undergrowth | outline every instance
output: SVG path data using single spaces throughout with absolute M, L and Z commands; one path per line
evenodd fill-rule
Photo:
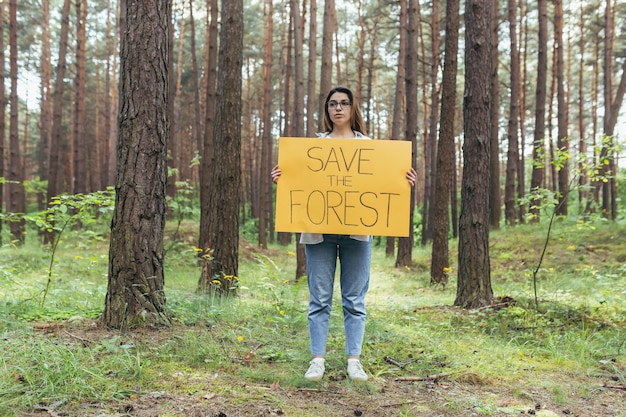
M 214 393 L 228 392 L 233 401 L 247 402 L 253 394 L 240 391 L 227 381 L 245 381 L 250 384 L 274 384 L 293 388 L 320 387 L 301 377 L 309 359 L 306 314 L 308 293 L 305 279 L 293 283 L 295 260 L 291 248 L 275 246 L 269 250 L 247 253 L 241 257 L 239 297 L 227 300 L 195 294 L 199 273 L 192 239 L 187 238 L 198 224 L 178 221 L 174 226 L 177 238 L 169 241 L 166 262 L 166 291 L 168 310 L 175 324 L 170 329 L 120 333 L 100 328 L 98 320 L 106 295 L 107 247 L 105 240 L 85 238 L 84 230 L 69 230 L 57 249 L 57 258 L 45 305 L 39 303 L 47 281 L 47 252 L 33 242 L 22 248 L 0 247 L 0 380 L 0 416 L 16 416 L 35 409 L 76 409 L 117 402 L 150 392 L 176 392 L 195 396 L 209 388 Z M 536 308 L 530 276 L 541 248 L 542 230 L 540 225 L 525 225 L 491 232 L 492 286 L 499 302 L 490 308 L 468 311 L 454 308 L 456 259 L 453 248 L 450 283 L 445 287 L 430 287 L 428 271 L 418 266 L 428 264 L 429 248 L 414 248 L 415 270 L 397 270 L 381 246 L 374 248 L 363 361 L 372 378 L 366 385 L 354 386 L 345 378 L 343 327 L 338 292 L 332 314 L 327 361 L 328 378 L 359 395 L 368 396 L 389 379 L 415 376 L 444 375 L 455 383 L 509 390 L 523 401 L 529 393 L 519 385 L 547 388 L 555 403 L 567 403 L 569 394 L 562 388 L 569 379 L 581 381 L 575 395 L 593 396 L 591 381 L 598 379 L 626 385 L 626 307 L 623 301 L 626 294 L 626 249 L 622 248 L 626 230 L 622 224 L 569 223 L 563 219 L 556 226 L 538 277 L 539 308 Z M 493 414 L 499 405 L 482 397 L 448 399 L 447 412 L 469 408 L 485 415 Z

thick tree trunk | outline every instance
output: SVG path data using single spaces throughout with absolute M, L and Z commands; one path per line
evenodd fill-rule
M 456 297 L 454 305 L 465 308 L 474 308 L 491 304 L 493 300 L 490 273 L 489 246 L 489 200 L 490 140 L 490 95 L 491 53 L 490 30 L 492 9 L 490 0 L 467 0 L 465 7 L 465 25 L 466 29 L 465 48 L 465 63 L 464 126 L 464 143 L 463 147 L 464 165 L 461 195 L 461 211 L 459 229 L 458 280 Z
M 164 291 L 164 262 L 163 239 L 165 220 L 165 200 L 167 173 L 168 113 L 168 55 L 168 24 L 171 18 L 171 0 L 127 0 L 124 4 L 126 8 L 125 15 L 138 17 L 130 20 L 122 37 L 120 59 L 120 105 L 117 176 L 116 185 L 116 203 L 111 229 L 108 285 L 105 308 L 102 318 L 107 327 L 119 329 L 141 326 L 160 326 L 169 324 Z

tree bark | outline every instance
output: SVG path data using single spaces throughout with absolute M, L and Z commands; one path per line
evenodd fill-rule
M 238 272 L 239 215 L 241 188 L 241 141 L 243 41 L 243 0 L 234 0 L 223 3 L 221 13 L 221 25 L 219 43 L 219 63 L 215 125 L 212 144 L 213 150 L 213 160 L 204 162 L 210 164 L 209 180 L 211 185 L 208 195 L 208 206 L 204 208 L 209 225 L 208 246 L 212 252 L 210 257 L 205 259 L 200 280 L 200 289 L 226 296 L 237 295 L 236 284 Z
M 401 140 L 404 127 L 404 116 L 406 111 L 405 92 L 405 82 L 406 66 L 405 68 L 407 45 L 407 0 L 400 0 L 399 31 L 399 47 L 397 71 L 396 76 L 393 115 L 390 140 Z M 386 256 L 390 257 L 394 255 L 396 238 L 389 235 L 386 240 Z
M 412 145 L 412 166 L 415 168 L 418 129 L 417 124 L 418 105 L 417 96 L 417 81 L 418 77 L 417 62 L 417 28 L 419 24 L 417 17 L 418 4 L 418 0 L 408 0 L 407 41 L 406 68 L 406 125 L 405 140 L 411 141 Z M 409 224 L 408 237 L 402 237 L 398 239 L 398 248 L 395 267 L 412 267 L 413 229 L 413 219 L 415 204 L 415 187 L 411 187 L 410 210 L 410 219 Z
M 273 30 L 273 0 L 266 0 L 264 3 L 264 22 L 265 20 L 263 71 L 262 78 L 263 87 L 261 116 L 262 130 L 260 171 L 258 176 L 260 180 L 259 205 L 259 246 L 263 248 L 267 248 L 267 242 L 268 226 L 272 212 L 271 207 L 272 186 L 270 180 L 270 173 L 272 166 L 272 154 L 273 142 L 272 134 L 271 105 L 272 101 L 271 90 Z
M 492 20 L 491 35 L 492 52 L 491 93 L 492 97 L 491 110 L 491 131 L 490 135 L 491 139 L 490 178 L 490 225 L 492 229 L 499 229 L 500 225 L 502 199 L 501 195 L 500 176 L 500 143 L 499 139 L 500 103 L 499 74 L 499 52 L 498 48 L 499 42 L 499 2 L 495 0 L 492 4 Z
M 536 191 L 544 186 L 544 178 L 545 172 L 543 156 L 545 153 L 545 115 L 548 61 L 547 58 L 547 0 L 538 0 L 538 14 L 539 28 L 537 72 L 537 78 L 535 102 L 535 127 L 533 137 L 532 167 L 531 182 L 530 186 L 531 192 Z M 538 222 L 540 217 L 540 210 L 541 200 L 535 197 L 531 202 L 531 206 L 528 212 L 533 216 L 531 221 Z
M 64 80 L 66 69 L 66 57 L 68 42 L 69 18 L 71 0 L 64 0 L 61 18 L 61 26 L 59 50 L 59 54 L 57 64 L 55 87 L 53 94 L 53 105 L 52 128 L 50 146 L 47 197 L 47 203 L 60 193 L 62 174 L 60 167 L 60 156 L 63 126 L 63 97 L 65 84 Z M 47 233 L 45 236 L 45 243 L 51 243 L 54 233 Z
M 335 0 L 324 0 L 324 6 L 322 44 L 321 60 L 320 79 L 320 87 L 318 103 L 318 131 L 321 131 L 324 111 L 324 102 L 327 94 L 332 88 L 332 50 L 333 34 L 337 23 L 332 18 L 336 17 L 335 8 Z
M 116 202 L 111 229 L 108 284 L 105 309 L 102 318 L 107 327 L 119 329 L 147 326 L 157 326 L 168 325 L 170 321 L 166 312 L 166 298 L 164 293 L 163 240 L 165 221 L 165 200 L 167 175 L 168 109 L 169 79 L 168 75 L 169 37 L 168 27 L 171 17 L 171 0 L 127 0 L 124 4 L 126 15 L 136 17 L 128 20 L 126 29 L 122 35 L 120 58 L 120 104 L 117 175 L 116 184 Z
M 4 81 L 5 77 L 5 52 L 4 48 L 5 6 L 4 0 L 0 0 L 0 80 L 3 80 L 0 83 L 0 178 L 4 178 L 5 174 L 5 152 L 6 130 L 6 106 L 5 85 Z M 0 180 L 0 213 L 4 213 L 4 183 Z M 3 222 L 0 220 L 0 245 L 2 245 L 2 236 Z
M 431 24 L 432 32 L 430 72 L 430 99 L 428 134 L 424 137 L 426 138 L 424 157 L 425 168 L 425 182 L 422 221 L 422 244 L 424 245 L 433 238 L 434 206 L 435 183 L 437 174 L 436 170 L 437 166 L 437 138 L 439 119 L 439 96 L 438 81 L 439 59 L 439 27 L 438 29 L 439 13 L 438 2 L 432 2 Z
M 557 145 L 558 151 L 565 155 L 565 160 L 558 170 L 558 199 L 559 203 L 556 209 L 558 215 L 567 216 L 568 212 L 569 180 L 569 162 L 572 158 L 569 154 L 568 113 L 568 103 L 566 95 L 565 86 L 564 52 L 565 46 L 563 40 L 563 0 L 555 0 L 554 22 L 555 32 L 556 54 L 556 71 L 557 93 Z
M 19 103 L 18 98 L 18 53 L 17 20 L 17 0 L 9 0 L 9 36 L 10 58 L 10 77 L 11 85 L 10 98 L 9 155 L 9 167 L 8 178 L 10 181 L 8 188 L 8 212 L 18 214 L 25 214 L 26 210 L 26 206 L 24 184 L 24 174 L 22 158 L 19 141 L 18 124 Z M 23 245 L 25 241 L 25 219 L 10 222 L 10 237 L 11 241 L 18 245 Z
M 431 284 L 447 284 L 450 270 L 448 241 L 450 218 L 450 194 L 452 173 L 455 168 L 454 152 L 455 140 L 454 131 L 455 133 L 456 87 L 458 41 L 460 0 L 446 0 L 446 23 L 445 54 L 442 85 L 441 116 L 437 157 L 437 164 L 433 203 L 433 238 L 431 262 Z
M 505 219 L 508 225 L 513 225 L 517 223 L 517 203 L 516 199 L 517 181 L 521 181 L 517 176 L 519 160 L 519 129 L 520 75 L 520 66 L 519 49 L 517 39 L 517 4 L 516 0 L 508 0 L 508 12 L 510 47 L 510 58 L 511 62 L 510 69 L 510 95 L 508 129 L 508 143 L 505 186 Z
M 213 138 L 215 127 L 215 112 L 217 100 L 216 95 L 218 39 L 218 0 L 207 0 L 207 6 L 209 10 L 210 20 L 209 24 L 207 28 L 209 40 L 208 45 L 207 68 L 205 71 L 207 75 L 205 98 L 206 104 L 204 140 L 202 163 L 200 169 L 200 208 L 199 247 L 202 251 L 199 256 L 208 257 L 211 246 L 210 232 L 209 203 L 209 197 L 212 186 L 211 177 L 212 161 L 214 157 Z M 199 285 L 204 285 L 201 278 Z
M 315 131 L 315 113 L 317 108 L 316 103 L 316 64 L 317 60 L 316 53 L 312 53 L 310 52 L 308 56 L 308 71 L 307 94 L 307 102 L 306 137 L 314 137 Z M 309 51 L 316 51 L 317 23 L 317 0 L 309 0 L 309 8 L 310 12 L 309 23 L 309 32 L 308 47 Z M 321 114 L 316 114 L 319 119 Z
M 50 59 L 51 55 L 50 46 L 50 9 L 49 0 L 43 0 L 42 5 L 41 48 L 40 65 L 40 106 L 39 125 L 40 129 L 38 151 L 38 174 L 41 181 L 46 181 L 48 177 L 48 158 L 51 127 L 51 96 L 50 92 L 51 74 Z M 42 193 L 37 193 L 37 202 L 38 210 L 43 211 L 46 205 Z M 3 45 L 0 45 L 0 49 L 3 49 Z
M 77 0 L 75 4 L 77 33 L 76 34 L 76 62 L 74 114 L 74 142 L 73 146 L 74 158 L 74 180 L 73 193 L 88 193 L 89 171 L 87 167 L 87 150 L 88 146 L 85 131 L 85 123 L 86 119 L 85 108 L 86 84 L 85 63 L 86 33 L 86 21 L 83 21 L 83 11 L 86 11 L 86 6 L 82 0 Z
M 291 12 L 287 21 L 287 34 L 285 51 L 284 55 L 285 59 L 284 66 L 284 78 L 283 103 L 282 108 L 287 109 L 291 108 L 291 102 L 292 98 L 291 91 L 291 85 L 294 71 L 293 64 L 293 28 L 294 20 Z M 286 110 L 283 113 L 283 137 L 289 137 L 293 135 L 292 120 L 294 113 Z M 305 264 L 303 247 L 298 243 L 298 239 L 296 239 L 297 266 L 296 271 L 296 280 Z M 285 246 L 291 244 L 291 233 L 287 232 L 278 232 L 278 242 Z
M 463 147 L 464 163 L 461 196 L 461 211 L 459 229 L 458 280 L 456 297 L 454 305 L 465 308 L 474 308 L 491 304 L 493 300 L 490 275 L 489 244 L 489 193 L 490 145 L 491 53 L 490 30 L 492 9 L 490 0 L 466 0 L 465 9 L 465 60 L 464 129 L 464 143 Z

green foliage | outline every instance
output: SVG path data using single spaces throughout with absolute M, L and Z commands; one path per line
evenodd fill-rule
M 41 306 L 43 307 L 50 288 L 55 257 L 58 246 L 67 229 L 74 224 L 79 224 L 85 233 L 81 237 L 80 243 L 84 244 L 87 237 L 97 238 L 100 236 L 89 228 L 103 218 L 104 214 L 112 212 L 115 201 L 113 188 L 109 187 L 108 189 L 87 194 L 65 194 L 53 197 L 46 210 L 32 214 L 14 213 L 0 214 L 0 221 L 4 219 L 11 221 L 22 219 L 42 232 L 53 236 L 52 243 L 49 248 L 49 260 L 46 285 L 41 294 Z

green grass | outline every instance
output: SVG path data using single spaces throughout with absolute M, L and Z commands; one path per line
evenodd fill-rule
M 121 333 L 99 328 L 96 320 L 103 308 L 107 282 L 107 243 L 101 239 L 81 239 L 83 231 L 71 231 L 59 247 L 45 304 L 41 297 L 47 282 L 49 253 L 30 238 L 24 248 L 0 247 L 0 416 L 19 416 L 41 407 L 77 410 L 96 403 L 105 408 L 156 392 L 166 392 L 191 399 L 209 394 L 227 398 L 231 408 L 259 402 L 296 416 L 320 415 L 319 403 L 296 406 L 278 392 L 262 388 L 274 385 L 289 389 L 344 389 L 363 402 L 389 395 L 389 382 L 399 377 L 447 374 L 446 383 L 468 388 L 461 396 L 441 391 L 439 403 L 410 402 L 394 408 L 396 415 L 463 415 L 469 408 L 480 415 L 519 414 L 540 391 L 555 406 L 569 407 L 581 398 L 596 399 L 598 380 L 626 385 L 626 266 L 626 227 L 622 224 L 557 222 L 538 279 L 539 310 L 535 306 L 532 278 L 546 234 L 543 225 L 525 225 L 492 232 L 490 242 L 493 290 L 497 297 L 509 296 L 516 301 L 506 308 L 466 311 L 452 307 L 456 293 L 456 242 L 451 241 L 451 279 L 447 286 L 429 286 L 430 248 L 414 248 L 414 270 L 395 270 L 394 259 L 384 257 L 384 248 L 374 248 L 363 361 L 372 378 L 367 384 L 355 385 L 344 379 L 343 328 L 338 292 L 332 316 L 327 360 L 328 380 L 314 384 L 301 378 L 309 358 L 306 314 L 308 293 L 304 279 L 294 284 L 295 259 L 290 248 L 276 246 L 262 253 L 242 253 L 240 271 L 240 297 L 229 300 L 213 299 L 194 293 L 199 276 L 192 236 L 197 223 L 183 223 L 181 242 L 166 242 L 166 292 L 168 308 L 175 322 L 171 329 Z M 60 328 L 40 329 L 40 324 L 63 324 Z

